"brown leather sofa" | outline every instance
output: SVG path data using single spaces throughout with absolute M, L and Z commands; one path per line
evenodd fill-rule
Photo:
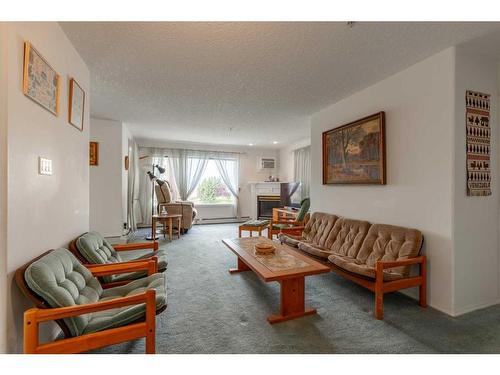
M 327 263 L 334 272 L 375 292 L 375 315 L 377 319 L 383 319 L 383 294 L 410 287 L 419 287 L 419 302 L 421 306 L 426 307 L 426 256 L 419 256 L 423 242 L 423 237 L 420 231 L 414 229 L 382 224 L 371 224 L 366 221 L 355 220 L 324 213 L 316 212 L 311 217 L 306 226 L 289 230 L 285 229 L 279 235 L 281 242 L 297 248 L 308 255 Z M 410 267 L 413 263 L 420 265 L 420 273 L 416 276 L 410 276 Z
M 193 202 L 185 201 L 172 201 L 172 195 L 171 190 L 168 182 L 166 181 L 166 183 L 160 186 L 155 184 L 155 191 L 157 199 L 158 204 L 157 209 L 159 214 L 161 211 L 161 207 L 164 206 L 169 214 L 182 214 L 181 225 L 181 232 L 186 233 L 192 226 L 197 214 L 195 207 Z

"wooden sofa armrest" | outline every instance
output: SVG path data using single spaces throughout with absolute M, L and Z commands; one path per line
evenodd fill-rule
M 119 244 L 113 245 L 114 250 L 117 251 L 129 251 L 147 249 L 153 249 L 154 251 L 158 250 L 158 242 L 154 241 L 154 242 L 135 243 Z
M 148 276 L 153 274 L 157 272 L 157 266 L 158 260 L 156 256 L 150 257 L 152 258 L 141 260 L 135 260 L 127 262 L 116 263 L 108 264 L 85 264 L 85 267 L 89 269 L 93 275 L 97 277 L 109 275 L 118 274 L 141 271 L 147 271 Z
M 377 269 L 379 266 L 379 262 L 381 265 L 382 269 L 387 269 L 402 266 L 417 264 L 421 264 L 426 262 L 426 257 L 424 256 L 420 256 L 412 258 L 396 261 L 377 261 Z
M 154 353 L 154 339 L 156 304 L 156 292 L 153 288 L 139 294 L 88 304 L 46 309 L 32 308 L 24 312 L 24 352 L 28 354 L 69 353 L 75 353 L 129 340 L 143 336 L 147 336 L 147 353 Z M 99 311 L 108 310 L 142 303 L 146 303 L 146 317 L 145 322 L 134 323 L 126 326 L 59 340 L 49 343 L 39 344 L 39 324 L 43 322 L 65 318 Z

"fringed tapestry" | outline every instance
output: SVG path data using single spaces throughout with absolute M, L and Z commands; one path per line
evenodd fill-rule
M 489 121 L 490 119 L 490 95 L 467 90 L 466 93 L 466 130 L 467 183 L 467 196 L 487 196 L 491 195 L 491 188 L 490 149 L 491 151 L 490 142 L 491 130 Z

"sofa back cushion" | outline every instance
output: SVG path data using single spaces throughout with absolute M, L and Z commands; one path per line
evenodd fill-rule
M 28 266 L 24 274 L 25 281 L 31 290 L 38 295 L 52 307 L 64 307 L 97 302 L 102 294 L 103 290 L 100 283 L 91 273 L 88 269 L 83 266 L 69 250 L 63 249 L 57 249 L 45 255 Z M 89 314 L 86 314 L 63 319 L 73 336 L 81 335 L 89 321 Z
M 402 260 L 418 256 L 423 241 L 423 237 L 420 231 L 414 229 L 382 224 L 372 224 L 356 258 L 359 262 L 370 267 L 375 267 L 377 260 L 388 261 Z M 390 272 L 399 274 L 404 277 L 408 277 L 410 266 L 391 268 Z
M 311 216 L 304 229 L 303 234 L 303 238 L 308 242 L 316 246 L 323 247 L 328 236 L 330 232 L 338 218 L 336 215 L 318 212 L 314 212 Z
M 335 223 L 325 242 L 325 247 L 331 250 L 331 253 L 334 254 L 356 258 L 370 227 L 370 222 L 357 220 L 340 217 Z
M 123 261 L 119 254 L 114 249 L 112 245 L 98 232 L 91 231 L 91 232 L 86 233 L 79 237 L 76 242 L 76 246 L 81 255 L 91 264 L 102 264 L 122 262 Z

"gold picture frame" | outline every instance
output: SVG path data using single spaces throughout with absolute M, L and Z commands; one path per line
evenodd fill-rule
M 90 166 L 98 166 L 99 158 L 99 143 L 97 142 L 92 142 L 92 140 L 89 144 L 89 162 Z
M 60 76 L 34 47 L 27 40 L 24 44 L 23 89 L 23 94 L 58 117 L 59 114 L 60 104 Z
M 71 78 L 69 86 L 68 121 L 71 125 L 78 129 L 78 130 L 83 131 L 84 121 L 85 99 L 85 92 L 75 79 Z
M 322 141 L 323 155 L 323 184 L 375 184 L 386 185 L 385 117 L 385 112 L 380 112 L 324 132 Z

